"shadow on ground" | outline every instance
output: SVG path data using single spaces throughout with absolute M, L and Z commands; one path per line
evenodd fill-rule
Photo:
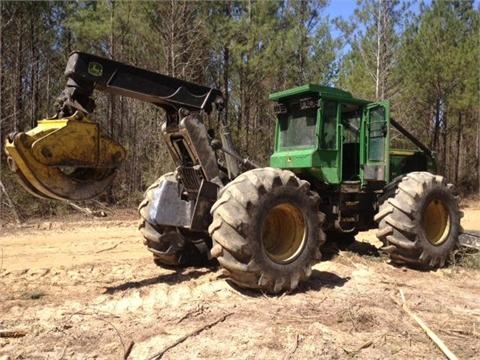
M 295 293 L 300 292 L 304 292 L 309 290 L 313 290 L 317 291 L 326 288 L 332 289 L 337 287 L 341 287 L 350 280 L 350 277 L 341 277 L 336 274 L 329 272 L 321 271 L 314 269 L 309 280 L 305 282 L 300 284 Z
M 321 248 L 322 256 L 322 261 L 335 259 L 334 258 L 338 255 L 340 251 L 348 251 L 356 254 L 362 256 L 381 257 L 381 254 L 378 249 L 374 245 L 364 242 L 353 240 L 348 241 L 346 240 L 331 241 L 327 241 L 325 245 Z
M 213 265 L 209 267 L 193 268 L 193 267 L 174 270 L 174 272 L 136 281 L 130 281 L 113 286 L 106 287 L 104 294 L 112 294 L 131 289 L 136 289 L 160 283 L 172 285 L 198 278 L 204 275 L 218 270 L 219 266 Z M 349 251 L 362 256 L 367 256 L 380 257 L 380 253 L 376 247 L 368 243 L 356 241 L 348 241 L 339 240 L 335 241 L 329 241 L 322 247 L 322 261 L 331 260 L 335 258 L 341 251 Z M 311 290 L 320 290 L 323 288 L 333 288 L 342 286 L 351 279 L 348 277 L 343 278 L 333 273 L 324 271 L 313 270 L 310 278 L 305 282 L 300 284 L 297 289 L 291 293 L 294 294 L 304 292 Z M 241 294 L 253 298 L 265 296 L 265 293 L 255 290 L 240 287 L 226 278 L 227 283 L 235 290 Z M 281 294 L 271 296 L 281 296 Z
M 130 281 L 110 287 L 106 287 L 104 294 L 113 294 L 117 292 L 132 289 L 138 289 L 143 287 L 152 285 L 160 283 L 172 285 L 198 278 L 202 276 L 211 272 L 215 272 L 218 268 L 218 266 L 211 266 L 213 267 L 193 268 L 185 268 L 174 270 L 175 272 L 161 275 L 136 281 Z
M 278 294 L 270 294 L 254 289 L 243 288 L 231 281 L 227 279 L 227 283 L 236 291 L 242 295 L 253 298 L 257 298 L 266 296 L 275 297 L 280 297 L 286 294 L 290 294 L 292 295 L 305 292 L 311 290 L 319 291 L 323 288 L 331 288 L 340 287 L 350 280 L 350 277 L 341 277 L 333 273 L 314 269 L 310 277 L 307 281 L 300 283 L 294 291 L 290 292 L 282 292 Z

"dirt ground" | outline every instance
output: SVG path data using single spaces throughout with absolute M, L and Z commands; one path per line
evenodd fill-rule
M 14 329 L 26 332 L 24 337 L 0 339 L 0 359 L 122 359 L 128 347 L 133 343 L 129 359 L 148 359 L 166 348 L 163 359 L 442 359 L 442 354 L 420 328 L 400 307 L 399 288 L 404 292 L 408 306 L 427 323 L 430 327 L 460 359 L 478 358 L 480 351 L 480 271 L 454 266 L 431 272 L 422 272 L 390 266 L 378 253 L 373 232 L 359 234 L 354 245 L 342 250 L 333 245 L 326 249 L 323 261 L 315 266 L 310 280 L 293 293 L 273 297 L 229 286 L 218 268 L 188 268 L 177 271 L 161 269 L 152 263 L 150 254 L 144 249 L 136 228 L 134 212 L 104 219 L 33 222 L 20 228 L 0 227 L 0 329 Z M 480 230 L 480 206 L 469 206 L 465 211 L 463 225 L 466 230 Z

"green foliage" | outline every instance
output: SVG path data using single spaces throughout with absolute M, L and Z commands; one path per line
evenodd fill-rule
M 111 48 L 109 40 L 109 36 L 115 25 L 110 19 L 114 14 L 115 2 L 111 1 L 101 0 L 102 1 L 76 2 L 70 2 L 66 3 L 65 12 L 67 16 L 65 23 L 67 29 L 73 36 L 73 42 L 76 50 L 98 53 L 104 55 L 111 55 Z
M 400 68 L 403 75 L 405 86 L 416 89 L 416 94 L 419 102 L 431 103 L 438 99 L 445 100 L 459 87 L 467 72 L 473 70 L 468 68 L 465 57 L 470 52 L 467 24 L 455 11 L 452 3 L 444 1 L 438 1 L 433 3 L 431 8 L 425 10 L 418 22 L 418 24 L 409 28 L 404 37 L 400 64 Z
M 38 89 L 32 92 L 44 109 L 53 114 L 53 100 L 64 85 L 61 75 L 69 52 L 75 50 L 92 52 L 183 79 L 221 88 L 229 95 L 228 115 L 239 150 L 259 162 L 266 164 L 270 153 L 273 139 L 274 115 L 267 99 L 270 92 L 306 82 L 329 82 L 334 72 L 336 42 L 332 39 L 327 19 L 320 14 L 326 4 L 326 0 L 290 1 L 224 1 L 202 2 L 178 1 L 148 2 L 99 1 L 23 3 L 7 3 L 2 9 L 2 18 L 12 15 L 16 16 L 8 26 L 3 25 L 2 46 L 12 49 L 1 65 L 3 74 L 13 74 L 0 86 L 4 105 L 1 109 L 1 117 L 5 119 L 10 108 L 23 115 L 25 120 L 5 123 L 4 133 L 15 129 L 25 129 L 27 117 L 24 110 L 33 103 L 26 88 L 8 87 L 18 81 L 29 82 L 28 64 L 34 60 L 22 42 L 24 38 L 31 39 L 31 48 L 36 48 L 44 55 L 39 61 L 43 70 L 38 77 Z M 100 122 L 105 130 L 128 149 L 128 159 L 120 170 L 113 189 L 113 200 L 123 204 L 135 204 L 144 189 L 162 174 L 174 168 L 161 137 L 161 124 L 164 114 L 154 106 L 125 99 L 96 94 L 97 107 L 93 117 Z M 8 188 L 17 203 L 25 203 L 31 197 L 18 189 L 18 185 L 8 176 Z M 40 208 L 25 209 L 25 213 L 45 214 L 53 212 L 50 202 L 34 201 Z M 216 117 L 204 119 L 208 126 L 216 128 L 218 124 Z M 30 34 L 24 24 L 29 21 L 36 27 Z M 16 94 L 22 94 L 21 102 L 13 103 Z M 41 88 L 47 87 L 47 98 L 42 97 Z M 45 63 L 46 58 L 55 63 L 54 67 Z M 41 37 L 43 41 L 34 43 Z
M 478 167 L 480 155 L 474 146 L 464 146 L 479 143 L 477 125 L 479 113 L 480 64 L 479 11 L 473 8 L 473 1 L 434 1 L 421 7 L 418 14 L 412 15 L 405 0 L 359 0 L 354 15 L 349 19 L 334 19 L 342 35 L 336 38 L 332 36 L 333 23 L 324 13 L 328 0 L 282 1 L 162 1 L 142 2 L 101 0 L 68 2 L 1 2 L 0 117 L 2 145 L 6 133 L 35 126 L 35 120 L 55 113 L 54 100 L 64 86 L 63 72 L 69 52 L 75 49 L 92 52 L 159 72 L 221 89 L 228 98 L 227 115 L 238 150 L 258 163 L 266 165 L 272 150 L 275 116 L 268 98 L 269 93 L 305 83 L 336 84 L 357 96 L 369 99 L 386 98 L 392 100 L 394 117 L 428 143 L 433 143 L 450 178 L 457 178 L 465 191 L 478 191 Z M 125 98 L 96 94 L 97 107 L 94 116 L 108 133 L 128 148 L 128 159 L 120 170 L 113 191 L 113 200 L 126 205 L 134 205 L 147 186 L 162 174 L 174 168 L 161 137 L 162 111 L 150 104 L 141 103 Z M 2 179 L 24 215 L 54 213 L 59 205 L 32 198 L 21 190 L 6 170 L 5 159 L 2 153 Z M 204 120 L 207 125 L 218 130 L 216 114 Z M 459 163 L 458 168 L 446 165 Z
M 438 152 L 442 172 L 449 178 L 461 183 L 465 189 L 478 182 L 478 175 L 467 170 L 462 173 L 462 168 L 478 168 L 478 152 L 472 155 L 477 163 L 468 164 L 473 157 L 463 153 L 470 151 L 475 151 L 475 147 L 453 151 L 451 150 L 462 145 L 454 143 L 473 137 L 473 143 L 478 141 L 475 121 L 480 107 L 479 88 L 480 51 L 478 32 L 479 13 L 473 9 L 472 1 L 434 1 L 430 6 L 422 8 L 422 12 L 406 30 L 403 36 L 400 55 L 396 75 L 402 85 L 399 102 L 400 114 L 403 122 L 410 122 L 410 127 L 417 128 L 424 140 Z M 421 118 L 417 118 L 417 122 L 412 122 L 411 112 L 420 114 Z
M 373 80 L 374 77 L 370 70 L 363 60 L 362 57 L 360 48 L 356 45 L 354 45 L 351 50 L 342 60 L 340 76 L 336 85 L 341 88 L 350 90 L 354 96 L 366 99 L 375 99 L 375 83 Z
M 398 46 L 404 19 L 408 14 L 407 6 L 398 0 L 358 0 L 354 15 L 347 21 L 340 19 L 336 19 L 336 24 L 343 33 L 345 38 L 345 43 L 350 47 L 350 51 L 343 57 L 338 85 L 351 91 L 357 96 L 369 99 L 390 99 L 398 90 L 392 78 L 395 64 L 398 56 Z
M 348 50 L 342 59 L 337 85 L 351 91 L 357 96 L 369 99 L 386 98 L 392 102 L 392 116 L 436 151 L 442 173 L 460 185 L 462 191 L 469 192 L 478 188 L 480 176 L 479 164 L 480 152 L 478 123 L 480 108 L 480 45 L 479 10 L 474 10 L 473 1 L 433 1 L 427 5 L 421 3 L 417 15 L 412 12 L 407 1 L 385 0 L 358 0 L 354 16 L 347 21 L 338 18 L 336 24 L 343 34 Z M 393 131 L 392 136 L 392 146 L 404 146 L 409 144 L 403 138 Z

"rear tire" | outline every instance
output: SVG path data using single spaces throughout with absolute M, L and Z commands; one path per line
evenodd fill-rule
M 138 209 L 141 217 L 138 228 L 144 239 L 144 243 L 149 251 L 152 252 L 154 263 L 159 266 L 169 268 L 181 266 L 200 266 L 208 264 L 208 254 L 210 247 L 208 235 L 206 234 L 192 232 L 186 229 L 156 224 L 151 221 L 149 216 L 150 208 L 155 191 L 161 186 L 162 182 L 167 181 L 177 182 L 173 171 L 165 174 L 154 182 L 147 190 L 143 200 L 140 204 Z
M 262 290 L 269 293 L 294 290 L 300 282 L 305 280 L 311 275 L 311 266 L 322 258 L 319 249 L 325 240 L 325 236 L 319 225 L 324 218 L 318 210 L 319 196 L 310 190 L 309 182 L 298 179 L 291 171 L 269 168 L 260 168 L 243 173 L 221 190 L 219 198 L 212 208 L 213 221 L 209 228 L 213 243 L 212 256 L 216 257 L 232 281 L 240 286 Z
M 383 250 L 388 253 L 392 262 L 398 264 L 405 264 L 416 268 L 429 269 L 444 266 L 448 257 L 458 244 L 458 237 L 461 232 L 460 220 L 463 215 L 458 208 L 458 199 L 453 192 L 453 186 L 447 183 L 443 177 L 426 172 L 412 172 L 405 176 L 397 185 L 394 196 L 384 200 L 375 218 L 378 225 L 377 237 L 384 245 Z

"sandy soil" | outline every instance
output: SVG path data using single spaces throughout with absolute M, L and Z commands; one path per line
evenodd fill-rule
M 453 266 L 432 272 L 420 272 L 388 265 L 377 252 L 372 232 L 358 234 L 356 244 L 342 250 L 331 244 L 324 252 L 324 261 L 315 266 L 311 279 L 292 294 L 272 297 L 232 287 L 224 280 L 220 268 L 188 268 L 176 271 L 156 267 L 141 242 L 134 218 L 108 220 L 52 222 L 34 222 L 23 228 L 0 228 L 0 329 L 17 329 L 27 332 L 23 338 L 0 338 L 0 359 L 121 359 L 129 345 L 134 342 L 129 359 L 147 359 L 188 335 L 185 340 L 164 353 L 164 359 L 407 359 L 440 359 L 443 355 L 400 306 L 399 288 L 403 290 L 409 307 L 428 324 L 460 359 L 476 358 L 480 352 L 480 271 Z M 480 230 L 480 208 L 471 206 L 465 209 L 464 227 L 468 230 Z M 219 320 L 214 326 L 205 326 Z

